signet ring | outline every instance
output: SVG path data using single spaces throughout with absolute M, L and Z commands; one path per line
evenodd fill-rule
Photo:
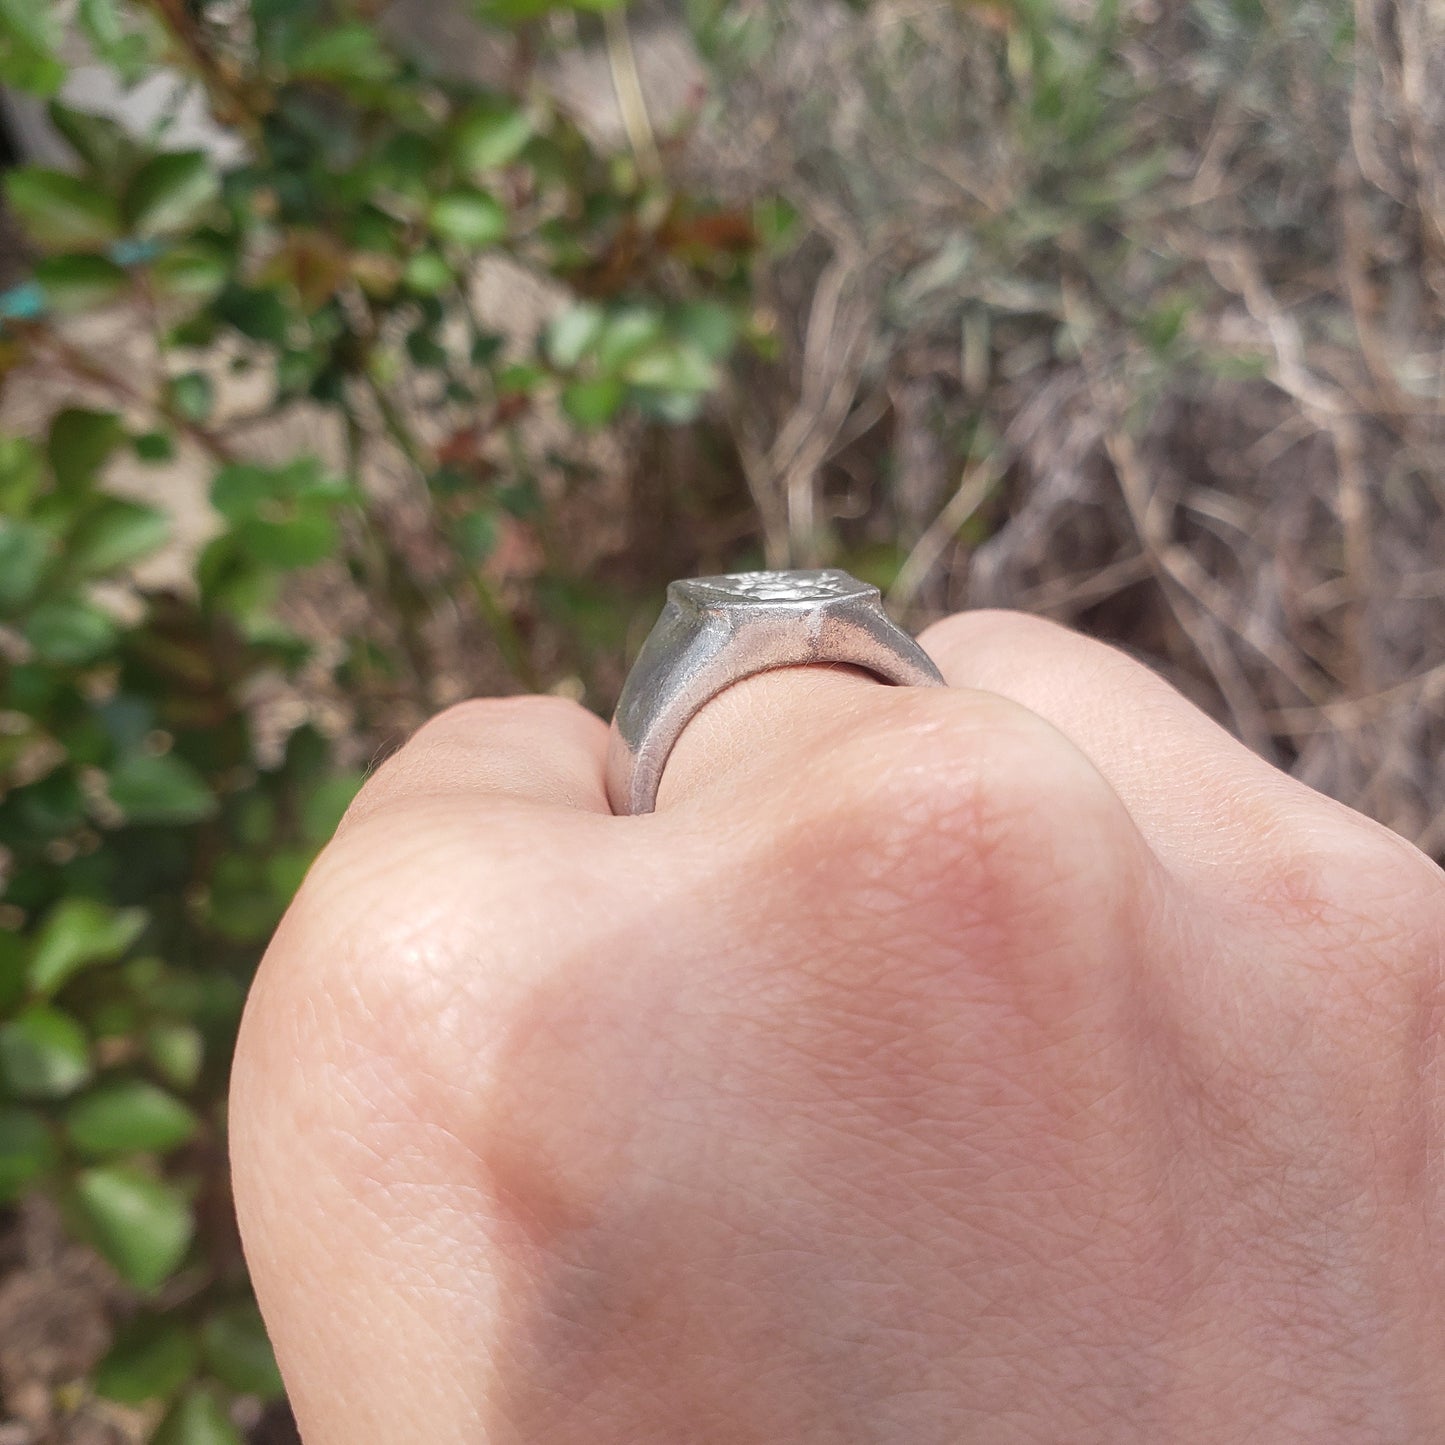
M 615 815 L 652 813 L 667 759 L 688 722 L 705 704 L 735 682 L 775 668 L 824 663 L 848 664 L 896 686 L 942 686 L 945 680 L 925 651 L 886 615 L 878 589 L 838 569 L 740 573 L 674 581 L 668 588 L 666 603 L 627 677 L 612 724 L 606 768 L 607 795 Z

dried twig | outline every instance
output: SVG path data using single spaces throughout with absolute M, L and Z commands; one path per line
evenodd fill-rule
M 662 163 L 637 63 L 625 9 L 612 7 L 603 14 L 608 59 L 619 109 L 631 149 L 640 169 L 645 176 L 656 179 L 662 173 Z
M 967 467 L 955 493 L 914 545 L 904 562 L 888 594 L 889 604 L 900 613 L 906 613 L 911 607 L 920 589 L 949 544 L 995 489 L 1008 464 L 1006 458 L 994 454 Z

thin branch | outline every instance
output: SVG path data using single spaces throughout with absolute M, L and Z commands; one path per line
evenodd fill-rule
M 259 132 L 261 109 L 256 96 L 244 77 L 217 55 L 207 41 L 196 18 L 189 13 L 184 0 L 140 0 L 157 18 L 175 43 L 190 69 L 201 82 L 210 97 L 212 110 L 218 121 L 244 130 L 253 137 Z
M 168 402 L 160 397 L 147 395 L 123 376 L 110 371 L 57 333 L 52 327 L 34 326 L 22 330 L 27 340 L 49 352 L 53 359 L 76 378 L 104 387 L 125 401 L 164 420 L 199 446 L 216 462 L 223 465 L 236 462 L 236 454 L 223 439 L 182 415 Z
M 542 691 L 540 678 L 532 664 L 512 616 L 503 605 L 479 567 L 468 566 L 463 570 L 478 606 L 509 668 L 517 680 L 530 691 Z M 411 464 L 423 478 L 435 469 L 435 460 L 413 431 L 395 403 L 376 380 L 368 376 L 366 385 L 381 417 L 386 432 Z
M 947 547 L 993 492 L 1008 464 L 1008 459 L 991 456 L 967 467 L 955 493 L 919 538 L 905 560 L 888 595 L 889 605 L 899 612 L 907 612 L 925 581 Z
M 647 104 L 624 7 L 616 7 L 603 14 L 607 52 L 616 98 L 632 152 L 643 175 L 649 179 L 657 179 L 662 173 L 662 162 Z

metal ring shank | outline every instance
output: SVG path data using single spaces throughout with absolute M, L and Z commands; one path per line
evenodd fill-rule
M 821 663 L 848 664 L 870 672 L 883 683 L 904 686 L 940 686 L 944 680 L 925 651 L 881 612 L 840 614 L 815 613 L 805 619 L 794 609 L 760 610 L 742 630 L 731 626 L 722 611 L 690 616 L 670 601 L 632 669 L 614 718 L 606 769 L 607 794 L 616 814 L 653 812 L 665 764 L 687 723 L 709 701 L 737 681 L 780 667 Z

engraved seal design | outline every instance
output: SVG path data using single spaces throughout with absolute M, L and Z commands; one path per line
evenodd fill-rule
M 692 579 L 683 584 L 684 589 L 708 601 L 794 603 L 823 602 L 860 595 L 873 590 L 839 569 L 820 569 L 809 571 L 758 571 Z

